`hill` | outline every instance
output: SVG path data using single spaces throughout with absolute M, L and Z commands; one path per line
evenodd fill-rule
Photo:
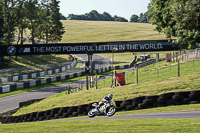
M 65 28 L 65 33 L 61 42 L 71 43 L 92 42 L 99 42 L 120 41 L 124 41 L 145 40 L 155 40 L 166 39 L 165 35 L 164 34 L 160 34 L 156 31 L 153 31 L 155 27 L 150 24 L 138 23 L 117 22 L 105 21 L 87 21 L 67 20 L 63 20 L 62 22 Z

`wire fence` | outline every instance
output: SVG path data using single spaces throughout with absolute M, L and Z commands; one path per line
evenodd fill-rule
M 172 53 L 166 53 L 166 57 L 164 58 L 159 59 L 159 61 L 155 62 L 154 60 L 150 61 L 147 65 L 146 62 L 141 63 L 141 65 L 136 66 L 132 68 L 131 72 L 129 72 L 125 73 L 124 81 L 125 79 L 126 84 L 137 84 L 137 80 L 139 85 L 140 84 L 145 84 L 147 81 L 148 83 L 152 81 L 160 82 L 166 80 L 166 79 L 173 80 L 173 77 L 178 77 L 185 76 L 198 73 L 200 72 L 200 49 L 195 49 L 197 50 L 192 50 L 176 52 Z M 98 76 L 100 77 L 94 76 L 90 76 L 88 81 L 89 83 L 89 89 L 95 89 L 110 88 L 112 84 L 112 74 L 108 74 L 110 75 Z M 77 88 L 71 88 L 66 89 L 65 94 L 75 93 L 87 89 L 86 86 L 80 84 Z M 137 66 L 138 68 L 138 76 L 137 73 Z
M 132 72 L 129 72 L 125 74 L 125 80 L 126 84 L 137 84 L 137 79 L 139 84 L 152 81 L 162 81 L 171 78 L 175 77 L 184 76 L 200 72 L 200 49 L 195 49 L 197 50 L 190 50 L 177 52 L 171 53 L 167 53 L 165 58 L 160 59 L 159 62 L 152 62 L 148 64 L 143 64 L 138 66 L 138 76 L 136 71 L 136 67 L 132 68 Z M 110 78 L 98 80 L 97 87 L 99 89 L 104 88 L 111 87 L 112 80 L 112 76 Z

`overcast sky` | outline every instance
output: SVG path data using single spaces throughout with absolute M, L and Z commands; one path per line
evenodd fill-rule
M 116 15 L 119 16 L 124 17 L 129 20 L 130 20 L 131 15 L 135 14 L 139 15 L 141 13 L 145 13 L 147 10 L 148 3 L 150 3 L 150 0 L 60 0 L 60 11 L 63 15 L 67 17 L 69 13 L 70 14 L 76 14 L 78 15 L 87 13 L 91 11 L 92 10 L 96 10 L 100 13 L 107 12 L 111 14 L 112 16 Z

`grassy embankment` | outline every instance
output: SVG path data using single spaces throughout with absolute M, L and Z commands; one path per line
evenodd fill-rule
M 179 66 L 181 66 L 181 77 L 177 78 L 177 65 L 161 68 L 159 70 L 159 77 L 157 77 L 157 75 L 158 71 L 156 70 L 146 72 L 147 68 L 144 68 L 140 69 L 139 76 L 139 83 L 141 84 L 135 84 L 135 76 L 133 76 L 131 82 L 128 84 L 124 86 L 113 88 L 108 87 L 106 88 L 95 90 L 97 89 L 92 89 L 88 91 L 86 90 L 77 93 L 73 93 L 69 95 L 65 95 L 65 92 L 50 97 L 40 102 L 21 109 L 15 114 L 17 115 L 32 112 L 46 110 L 57 107 L 70 106 L 85 104 L 98 101 L 103 97 L 109 93 L 112 93 L 114 96 L 114 100 L 122 100 L 129 99 L 140 96 L 145 96 L 156 95 L 165 93 L 170 92 L 184 91 L 199 90 L 200 88 L 200 74 L 199 70 L 200 70 L 199 64 L 200 66 L 200 62 L 199 60 L 195 62 L 194 66 L 192 62 L 190 62 L 183 63 Z M 153 66 L 149 66 L 149 70 L 153 68 Z M 128 74 L 133 75 L 132 71 Z M 112 82 L 108 82 L 108 86 L 110 83 Z
M 160 34 L 156 31 L 153 30 L 155 27 L 149 24 L 139 23 L 131 23 L 115 22 L 95 21 L 62 21 L 66 31 L 63 38 L 62 42 L 74 43 L 89 42 L 99 42 L 120 41 L 124 41 L 145 40 L 155 40 L 166 39 L 164 35 L 165 34 Z

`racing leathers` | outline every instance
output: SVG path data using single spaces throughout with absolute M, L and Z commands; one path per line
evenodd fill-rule
M 106 110 L 104 110 L 104 114 L 108 114 L 107 113 L 111 106 L 111 102 L 112 98 L 111 100 L 108 96 L 105 96 L 99 103 L 98 107 L 99 109 L 102 105 L 107 104 L 105 106 Z

